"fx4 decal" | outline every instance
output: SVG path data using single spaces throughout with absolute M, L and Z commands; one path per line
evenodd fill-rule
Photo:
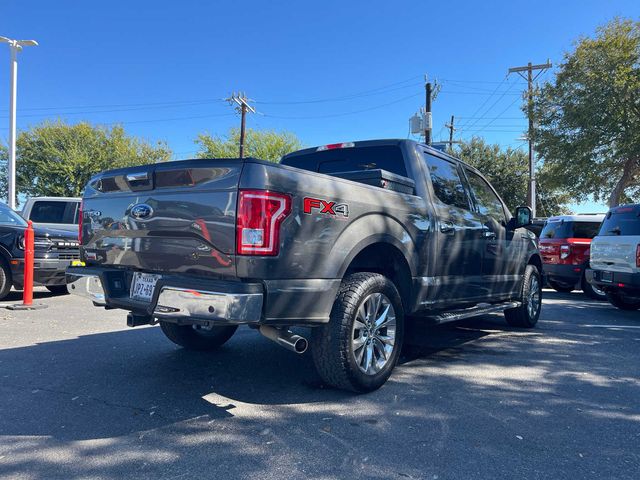
M 336 202 L 328 201 L 320 199 L 308 197 L 305 197 L 303 201 L 303 212 L 306 214 L 313 214 L 315 210 L 317 213 L 335 216 L 348 217 L 349 213 L 349 209 L 347 204 L 336 204 Z

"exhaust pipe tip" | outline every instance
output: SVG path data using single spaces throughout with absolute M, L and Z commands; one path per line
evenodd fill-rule
M 308 348 L 308 342 L 305 338 L 295 334 L 288 330 L 265 325 L 261 325 L 259 329 L 260 333 L 269 339 L 281 346 L 298 354 L 303 354 Z

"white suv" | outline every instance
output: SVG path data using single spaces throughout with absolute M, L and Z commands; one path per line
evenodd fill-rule
M 605 291 L 608 299 L 614 306 L 624 310 L 636 310 L 640 308 L 640 205 L 623 205 L 611 209 L 605 217 L 598 235 L 592 240 L 591 247 L 590 269 L 586 273 L 587 280 L 593 285 L 600 289 Z

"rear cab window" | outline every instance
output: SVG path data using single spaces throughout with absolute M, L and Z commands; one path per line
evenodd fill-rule
M 599 231 L 599 235 L 604 236 L 640 236 L 640 206 L 622 206 L 611 210 L 606 216 Z
M 67 224 L 78 224 L 78 202 L 74 201 L 58 201 L 38 200 L 33 203 L 29 219 L 36 223 Z
M 379 145 L 377 146 L 361 146 L 313 151 L 285 156 L 282 160 L 281 164 L 319 173 L 327 174 L 353 171 L 381 169 L 408 178 L 403 152 L 399 145 Z
M 428 171 L 435 195 L 439 201 L 447 205 L 466 210 L 470 210 L 470 206 L 469 199 L 457 166 L 454 162 L 427 154 L 425 154 Z
M 545 225 L 540 235 L 540 239 L 565 239 L 569 238 L 592 239 L 597 235 L 600 228 L 600 223 L 596 222 L 587 222 L 567 220 L 559 220 L 555 221 L 548 221 Z

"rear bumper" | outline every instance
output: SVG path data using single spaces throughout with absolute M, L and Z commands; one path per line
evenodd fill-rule
M 55 285 L 64 285 L 66 282 L 65 273 L 66 269 L 70 264 L 72 260 L 48 259 L 42 259 L 36 258 L 34 261 L 34 283 L 38 285 L 52 286 Z M 18 288 L 23 288 L 24 282 L 24 259 L 18 259 L 18 264 L 11 264 L 13 284 Z
M 149 303 L 133 300 L 128 296 L 132 273 L 128 271 L 96 269 L 81 267 L 70 267 L 67 271 L 68 292 L 90 299 L 97 305 L 128 310 L 138 315 L 176 323 L 187 323 L 244 324 L 259 323 L 262 315 L 263 297 L 263 289 L 261 284 L 199 279 L 176 275 L 165 275 L 158 281 L 152 298 Z
M 592 284 L 605 291 L 623 290 L 636 293 L 640 292 L 640 273 L 611 272 L 611 281 L 603 281 L 603 271 L 601 270 L 587 269 L 585 273 L 587 281 Z
M 330 313 L 341 280 L 325 279 L 302 279 L 268 280 L 252 283 L 236 281 L 212 280 L 204 278 L 170 274 L 163 275 L 156 285 L 151 301 L 147 303 L 130 299 L 129 292 L 133 273 L 126 270 L 106 268 L 78 267 L 68 267 L 67 272 L 68 292 L 90 299 L 95 305 L 127 310 L 138 316 L 181 324 L 230 324 L 265 324 L 278 326 L 305 325 L 310 326 L 328 322 Z
M 547 279 L 553 281 L 574 286 L 579 284 L 582 278 L 583 273 L 585 269 L 585 265 L 552 264 L 545 263 L 543 266 Z

